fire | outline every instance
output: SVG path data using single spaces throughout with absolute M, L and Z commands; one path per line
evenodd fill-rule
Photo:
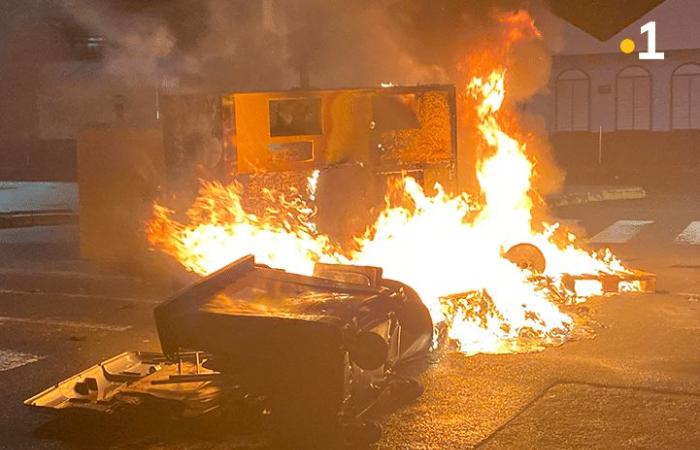
M 495 71 L 486 79 L 474 78 L 468 86 L 468 93 L 476 100 L 480 131 L 485 142 L 494 152 L 478 166 L 477 176 L 483 192 L 484 205 L 477 205 L 466 196 L 449 197 L 440 188 L 435 196 L 427 196 L 412 178 L 405 179 L 405 193 L 416 206 L 412 211 L 402 208 L 390 208 L 384 211 L 373 228 L 373 234 L 360 239 L 360 250 L 351 257 L 354 263 L 382 266 L 388 277 L 407 281 L 417 290 L 428 306 L 436 322 L 447 320 L 449 324 L 449 336 L 457 341 L 462 351 L 468 354 L 480 352 L 507 352 L 524 348 L 523 337 L 536 337 L 546 340 L 561 340 L 573 326 L 573 320 L 561 310 L 546 287 L 532 279 L 532 273 L 521 269 L 503 257 L 503 253 L 515 243 L 530 243 L 540 248 L 549 264 L 544 275 L 556 284 L 564 274 L 599 273 L 613 273 L 626 270 L 610 253 L 601 258 L 576 248 L 572 240 L 563 246 L 554 243 L 553 237 L 558 225 L 546 225 L 541 233 L 533 231 L 530 192 L 533 164 L 527 157 L 525 147 L 506 133 L 501 127 L 498 114 L 505 96 L 503 71 Z M 603 293 L 599 290 L 588 294 L 593 295 Z
M 344 253 L 326 236 L 319 233 L 313 222 L 313 206 L 319 174 L 317 170 L 308 178 L 307 193 L 288 196 L 268 192 L 279 207 L 268 210 L 264 216 L 252 215 L 242 207 L 240 186 L 204 183 L 198 198 L 187 214 L 187 222 L 174 220 L 174 212 L 157 205 L 147 231 L 151 245 L 173 256 L 188 269 L 203 276 L 247 254 L 254 254 L 259 262 L 298 273 L 311 274 L 315 262 L 338 262 L 381 266 L 386 277 L 403 281 L 415 288 L 431 312 L 435 323 L 448 324 L 448 334 L 465 354 L 527 350 L 534 337 L 539 342 L 563 340 L 574 325 L 573 319 L 563 311 L 561 304 L 566 301 L 558 287 L 564 275 L 629 273 L 611 253 L 597 255 L 578 248 L 572 234 L 562 243 L 558 224 L 533 223 L 532 181 L 535 163 L 528 158 L 526 146 L 515 138 L 505 125 L 508 121 L 501 110 L 505 97 L 506 69 L 498 68 L 471 79 L 464 93 L 474 106 L 480 134 L 486 150 L 476 169 L 482 196 L 449 195 L 437 184 L 434 194 L 428 196 L 413 178 L 404 178 L 400 187 L 403 200 L 399 205 L 388 205 L 363 236 L 357 237 L 355 251 Z M 529 243 L 540 249 L 548 264 L 541 275 L 519 267 L 503 256 L 513 244 Z M 505 36 L 507 43 L 538 34 L 528 15 L 515 14 L 502 19 L 510 26 Z M 575 302 L 602 293 L 602 286 L 594 281 L 584 285 Z
M 147 235 L 151 245 L 173 256 L 188 269 L 200 275 L 208 274 L 247 254 L 255 254 L 259 262 L 301 273 L 311 273 L 315 262 L 323 255 L 330 253 L 330 243 L 327 237 L 318 235 L 314 224 L 309 220 L 314 211 L 299 197 L 291 201 L 280 195 L 277 199 L 280 208 L 270 212 L 270 217 L 262 218 L 245 211 L 241 202 L 241 188 L 236 183 L 226 187 L 219 183 L 203 183 L 198 198 L 187 213 L 189 224 L 185 225 L 171 218 L 174 212 L 157 204 L 154 209 L 154 216 L 148 226 Z M 315 189 L 315 183 L 310 178 L 309 189 Z

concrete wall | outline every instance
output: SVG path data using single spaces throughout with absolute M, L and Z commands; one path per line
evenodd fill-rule
M 133 266 L 147 259 L 148 247 L 144 233 L 144 223 L 151 217 L 153 204 L 164 184 L 165 172 L 161 131 L 157 129 L 133 128 L 93 128 L 83 130 L 78 137 L 78 173 L 80 220 L 80 257 L 92 260 Z

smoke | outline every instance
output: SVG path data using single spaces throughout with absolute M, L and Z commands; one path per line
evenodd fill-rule
M 74 0 L 64 2 L 65 12 L 80 26 L 105 38 L 104 67 L 106 71 L 136 80 L 167 76 L 218 90 L 285 89 L 299 84 L 299 71 L 308 72 L 311 86 L 326 88 L 371 85 L 389 81 L 399 84 L 455 82 L 456 68 L 467 53 L 490 47 L 504 26 L 497 19 L 497 12 L 525 9 L 541 11 L 540 3 L 526 0 L 435 0 L 428 2 L 420 0 L 289 0 L 219 0 L 155 2 L 154 6 L 115 7 L 121 3 Z M 548 64 L 535 68 L 530 64 L 528 70 L 518 70 L 513 83 L 528 93 L 545 84 Z M 513 61 L 527 61 L 533 51 L 532 47 L 513 49 Z
M 56 32 L 61 23 L 82 30 L 83 36 L 103 36 L 102 57 L 97 68 L 89 68 L 92 77 L 97 71 L 109 97 L 120 95 L 121 85 L 152 87 L 156 84 L 210 92 L 293 88 L 300 84 L 300 73 L 307 73 L 311 87 L 328 88 L 376 85 L 381 82 L 404 84 L 461 83 L 469 68 L 458 70 L 466 55 L 496 46 L 503 28 L 497 13 L 524 9 L 530 11 L 541 29 L 548 30 L 553 22 L 540 0 L 330 0 L 174 0 L 149 2 L 126 0 L 6 0 L 2 5 L 0 52 L 4 72 L 16 65 L 17 58 L 34 59 L 35 67 L 46 61 L 70 61 L 71 36 Z M 519 100 L 525 99 L 546 85 L 549 69 L 548 42 L 557 42 L 556 32 L 545 32 L 545 41 L 528 41 L 512 48 L 510 56 L 509 98 Z M 53 74 L 66 79 L 42 80 L 58 92 L 67 83 L 73 96 L 78 85 L 87 86 L 87 81 L 69 79 L 77 69 L 66 68 L 65 73 Z M 71 108 L 58 107 L 60 114 Z M 105 86 L 118 85 L 110 90 Z
M 66 10 L 71 14 L 73 19 L 92 36 L 104 38 L 104 58 L 102 62 L 103 70 L 107 73 L 135 80 L 155 78 L 166 66 L 167 59 L 175 50 L 175 38 L 161 19 L 147 14 L 119 13 L 104 3 L 75 1 L 66 3 Z
M 479 64 L 491 57 L 486 67 L 492 67 L 495 60 L 507 67 L 507 109 L 517 110 L 529 150 L 538 163 L 537 189 L 545 193 L 557 189 L 564 178 L 551 157 L 542 119 L 518 107 L 546 87 L 551 73 L 550 48 L 559 46 L 556 22 L 539 0 L 283 0 L 216 0 L 155 2 L 153 6 L 114 6 L 122 4 L 81 0 L 65 2 L 65 11 L 71 19 L 91 33 L 104 36 L 106 43 L 101 67 L 104 72 L 135 85 L 155 85 L 177 86 L 177 92 L 224 92 L 289 89 L 304 84 L 318 88 L 375 86 L 382 82 L 404 85 L 444 83 L 456 84 L 461 93 L 469 77 L 481 74 Z M 503 45 L 513 24 L 503 17 L 517 17 L 518 11 L 528 11 L 544 38 L 525 38 L 507 46 Z M 460 146 L 475 148 L 478 135 L 468 114 L 460 114 Z M 464 157 L 463 166 L 474 167 L 478 151 Z M 475 179 L 466 179 L 460 184 L 476 191 Z
M 152 102 L 156 85 L 178 92 L 224 92 L 289 89 L 307 83 L 310 87 L 327 88 L 375 86 L 384 81 L 402 85 L 445 83 L 455 83 L 461 91 L 468 77 L 479 73 L 478 61 L 472 55 L 491 54 L 507 67 L 508 109 L 517 110 L 525 134 L 544 136 L 543 121 L 517 107 L 548 86 L 550 66 L 550 48 L 558 46 L 558 33 L 550 14 L 540 0 L 234 0 L 171 0 L 163 2 L 63 0 L 56 2 L 65 17 L 91 35 L 104 37 L 98 82 L 67 80 L 65 104 L 53 111 L 83 111 L 92 116 L 98 115 L 85 106 L 76 107 L 82 95 L 82 105 L 93 103 L 95 98 L 120 97 L 122 91 L 141 88 L 139 96 Z M 502 17 L 528 10 L 545 39 L 521 39 L 503 52 L 502 43 L 509 26 Z M 562 178 L 551 159 L 546 139 L 531 138 L 529 148 L 539 162 L 539 172 L 546 175 L 537 188 L 549 192 L 558 186 Z M 143 108 L 142 114 L 133 114 L 132 123 L 143 123 L 149 108 Z M 470 137 L 475 131 L 461 129 L 466 146 L 475 145 Z M 61 92 L 58 81 L 52 88 L 53 92 Z M 138 108 L 132 104 L 125 106 L 129 112 Z

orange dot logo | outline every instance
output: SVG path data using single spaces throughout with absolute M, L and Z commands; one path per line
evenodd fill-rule
M 634 51 L 635 47 L 635 42 L 631 39 L 627 38 L 625 39 L 624 39 L 620 42 L 619 47 L 622 53 L 626 54 L 630 54 Z

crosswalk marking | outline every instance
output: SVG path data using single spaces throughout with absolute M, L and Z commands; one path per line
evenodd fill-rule
M 38 356 L 31 354 L 3 349 L 0 349 L 0 372 L 6 371 L 15 368 L 38 361 L 42 358 Z
M 676 237 L 675 242 L 678 243 L 690 245 L 700 245 L 700 221 L 693 221 Z
M 627 242 L 640 232 L 643 227 L 653 223 L 653 221 L 645 220 L 619 220 L 614 223 L 594 236 L 588 241 L 591 243 L 618 244 Z

